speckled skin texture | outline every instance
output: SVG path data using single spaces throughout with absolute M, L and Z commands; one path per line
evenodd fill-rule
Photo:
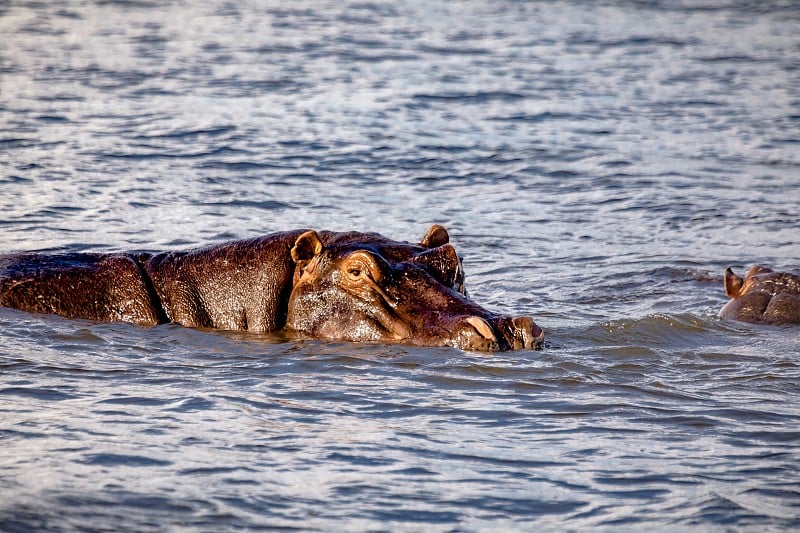
M 792 273 L 776 272 L 766 267 L 754 266 L 746 274 L 744 278 L 738 277 L 729 267 L 725 273 L 725 292 L 732 299 L 719 311 L 720 318 L 747 322 L 780 325 L 800 324 L 800 276 Z

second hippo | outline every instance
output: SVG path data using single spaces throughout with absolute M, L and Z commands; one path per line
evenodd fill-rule
M 736 275 L 730 267 L 725 272 L 724 281 L 725 293 L 732 299 L 718 312 L 721 318 L 753 323 L 779 324 L 800 324 L 800 276 L 790 273 L 776 272 L 769 268 L 761 266 L 754 266 L 748 270 L 743 279 Z

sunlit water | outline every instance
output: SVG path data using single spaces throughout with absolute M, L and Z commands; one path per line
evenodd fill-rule
M 11 2 L 0 5 L 0 250 L 104 251 L 178 249 L 295 228 L 373 231 L 416 242 L 434 221 L 446 225 L 464 261 L 470 295 L 489 309 L 533 315 L 548 335 L 545 349 L 487 356 L 446 349 L 340 343 L 193 330 L 169 325 L 149 329 L 0 311 L 0 530 L 210 530 L 289 528 L 331 530 L 648 529 L 799 529 L 800 523 L 800 329 L 722 322 L 715 315 L 725 301 L 721 272 L 761 263 L 785 270 L 800 269 L 800 10 L 788 3 L 552 3 L 411 1 L 388 3 Z

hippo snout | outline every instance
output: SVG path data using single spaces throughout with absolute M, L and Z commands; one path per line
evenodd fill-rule
M 535 323 L 531 317 L 524 316 L 494 320 L 487 320 L 478 316 L 471 316 L 461 319 L 454 329 L 453 341 L 455 346 L 463 350 L 491 352 L 512 349 L 540 349 L 543 343 L 544 333 Z
M 525 316 L 517 317 L 503 317 L 496 320 L 493 324 L 499 338 L 501 350 L 532 349 L 540 349 L 543 343 L 544 333 L 533 320 L 531 317 Z
M 453 343 L 455 347 L 465 350 L 472 351 L 494 352 L 500 350 L 501 346 L 493 328 L 485 319 L 477 316 L 470 316 L 460 320 L 453 330 Z

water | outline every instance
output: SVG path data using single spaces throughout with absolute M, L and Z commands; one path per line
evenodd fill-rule
M 783 270 L 800 269 L 800 113 L 800 10 L 793 3 L 601 3 L 433 2 L 293 3 L 5 2 L 0 9 L 0 250 L 114 251 L 179 249 L 296 228 L 377 231 L 395 239 L 417 241 L 432 222 L 445 224 L 464 259 L 470 296 L 495 311 L 533 315 L 548 335 L 545 350 L 489 356 L 448 349 L 341 343 L 193 330 L 170 325 L 147 329 L 0 310 L 0 530 L 207 530 L 300 528 L 305 530 L 680 529 L 790 530 L 800 528 L 800 329 L 721 322 L 715 314 L 725 301 L 721 272 L 761 263 Z

